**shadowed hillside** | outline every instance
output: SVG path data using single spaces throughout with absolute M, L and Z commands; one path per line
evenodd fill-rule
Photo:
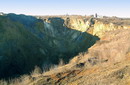
M 67 28 L 69 27 L 64 26 L 64 20 L 60 18 L 51 18 L 47 19 L 51 22 L 46 22 L 40 19 L 30 16 L 11 14 L 5 14 L 1 16 L 0 17 L 0 78 L 3 78 L 16 77 L 22 74 L 29 73 L 33 70 L 35 66 L 38 66 L 44 69 L 45 68 L 49 68 L 51 65 L 58 64 L 61 59 L 66 63 L 74 56 L 75 56 L 81 52 L 85 51 L 95 43 L 99 38 L 85 32 L 81 32 L 73 29 Z

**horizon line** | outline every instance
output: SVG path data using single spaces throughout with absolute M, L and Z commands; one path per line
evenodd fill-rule
M 22 15 L 35 16 L 66 16 L 64 15 L 69 16 L 95 16 L 95 14 L 97 14 L 97 13 L 94 14 L 87 14 L 89 15 L 85 14 L 68 14 L 70 13 L 62 14 L 32 14 L 22 13 L 8 12 L 9 13 L 4 12 L 0 12 L 1 13 L 7 14 L 11 14 L 12 13 L 13 14 Z M 124 18 L 130 18 L 130 17 L 126 17 L 122 16 L 124 17 L 112 15 L 102 15 L 98 13 L 98 17 L 99 16 L 100 17 L 111 17 Z

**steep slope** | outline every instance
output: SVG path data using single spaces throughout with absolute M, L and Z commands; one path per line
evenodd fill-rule
M 34 67 L 38 66 L 44 69 L 49 67 L 54 64 L 58 64 L 59 60 L 62 59 L 66 63 L 74 56 L 81 52 L 85 51 L 95 43 L 99 38 L 90 34 L 87 33 L 74 30 L 68 28 L 63 25 L 64 21 L 63 19 L 59 18 L 49 18 L 50 22 L 50 23 L 44 21 L 35 17 L 31 16 L 22 15 L 10 14 L 4 14 L 0 16 L 0 41 L 0 78 L 6 78 L 19 76 L 19 75 L 31 72 Z

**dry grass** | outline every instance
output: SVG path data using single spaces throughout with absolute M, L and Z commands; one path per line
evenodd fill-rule
M 130 40 L 130 29 L 126 30 L 120 30 L 112 31 L 105 34 L 107 35 L 103 35 L 105 36 L 93 46 L 89 49 L 88 53 L 87 53 L 81 57 L 80 58 L 82 59 L 78 59 L 78 62 L 84 62 L 88 61 L 88 58 L 92 63 L 92 61 L 94 62 L 95 60 L 95 63 L 102 63 L 107 61 L 107 63 L 112 63 L 119 62 L 127 58 L 124 56 L 128 55 L 129 51 L 130 52 L 129 48 L 130 50 L 130 44 L 129 46 Z M 74 58 L 73 60 L 77 58 L 79 57 Z
M 127 25 L 125 26 L 130 26 L 130 19 L 128 18 L 119 18 L 110 17 L 106 18 L 102 18 L 96 19 L 106 24 L 112 23 L 116 25 L 124 26 Z

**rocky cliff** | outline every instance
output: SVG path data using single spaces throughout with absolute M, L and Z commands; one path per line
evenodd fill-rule
M 126 29 L 130 27 L 129 20 L 125 20 L 117 18 L 111 18 L 113 19 L 109 18 L 102 18 L 100 19 L 91 17 L 87 18 L 89 17 L 85 18 L 87 17 L 68 17 L 63 19 L 65 19 L 65 26 L 66 26 L 72 29 L 78 30 L 78 31 L 90 33 L 90 34 L 95 35 L 101 38 L 105 33 L 105 32 L 112 31 L 118 29 Z

